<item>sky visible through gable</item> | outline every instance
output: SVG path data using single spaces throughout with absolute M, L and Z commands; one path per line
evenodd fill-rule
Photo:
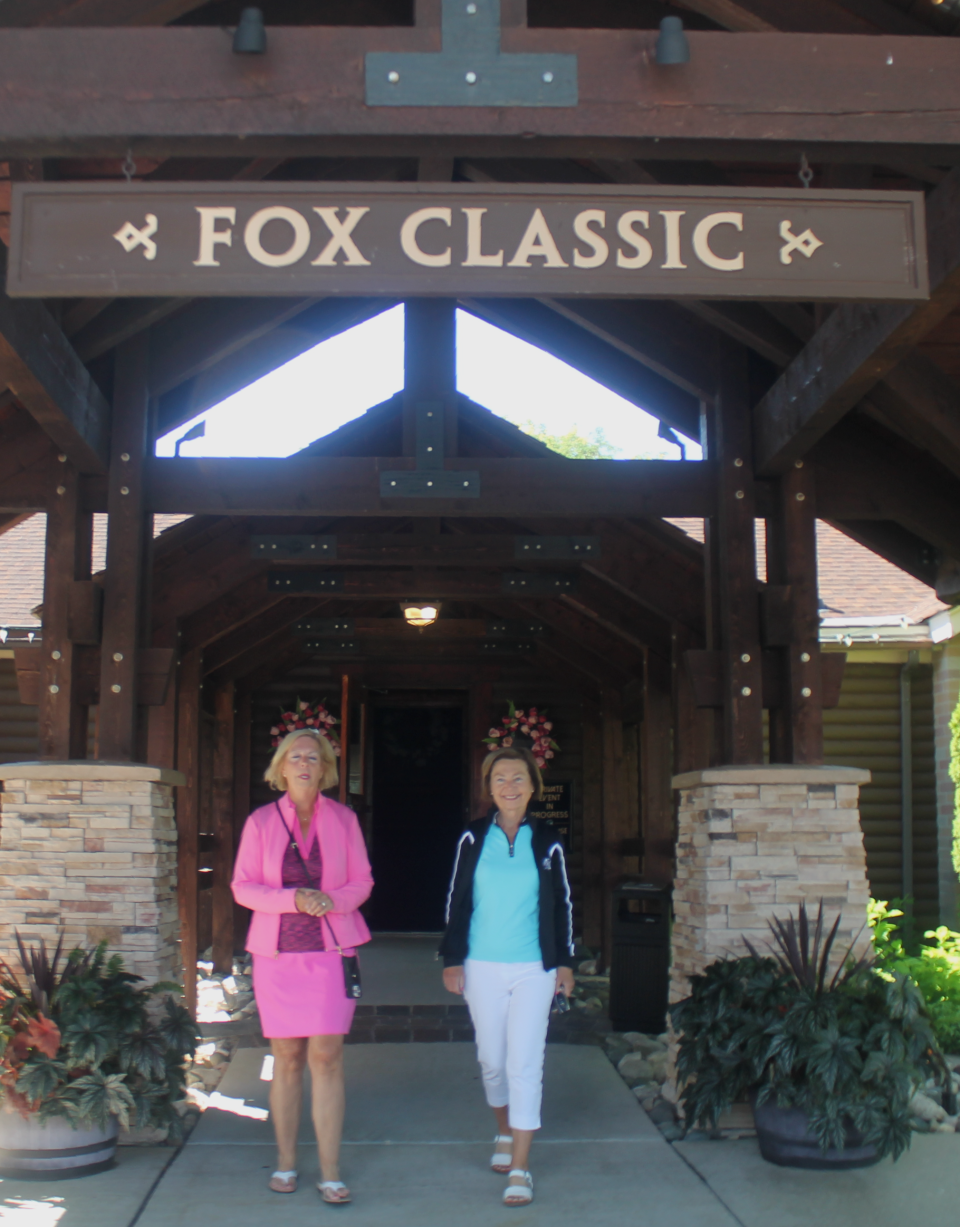
M 158 440 L 156 455 L 173 456 L 175 441 L 202 419 L 207 423 L 205 437 L 182 444 L 182 456 L 286 456 L 295 452 L 392 396 L 403 386 L 403 309 L 402 304 L 319 344 Z M 680 458 L 679 448 L 657 437 L 658 420 L 559 359 L 463 311 L 457 311 L 457 377 L 459 391 L 519 427 L 530 422 L 560 436 L 575 427 L 587 437 L 599 428 L 617 450 L 617 458 Z M 687 458 L 699 459 L 700 447 L 691 441 Z

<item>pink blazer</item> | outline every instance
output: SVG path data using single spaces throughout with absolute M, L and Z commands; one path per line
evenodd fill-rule
M 253 913 L 245 947 L 250 953 L 274 956 L 277 952 L 281 914 L 295 911 L 295 889 L 282 887 L 282 863 L 297 816 L 285 794 L 279 799 L 286 827 L 275 802 L 257 809 L 245 820 L 232 881 L 234 899 Z M 318 830 L 322 862 L 321 889 L 333 899 L 334 909 L 327 914 L 338 944 L 345 949 L 370 941 L 369 929 L 357 909 L 371 894 L 373 880 L 361 830 L 355 813 L 346 806 L 322 796 L 319 800 Z

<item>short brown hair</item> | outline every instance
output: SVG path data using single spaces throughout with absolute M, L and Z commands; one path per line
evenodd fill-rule
M 308 727 L 295 730 L 285 736 L 277 746 L 270 763 L 264 774 L 264 779 L 273 791 L 286 791 L 286 783 L 281 773 L 281 766 L 293 743 L 300 737 L 310 737 L 317 742 L 319 752 L 324 768 L 320 783 L 321 791 L 334 787 L 339 781 L 337 757 L 329 740 L 317 730 Z
M 484 759 L 481 769 L 481 800 L 487 804 L 493 803 L 489 786 L 491 773 L 495 764 L 503 760 L 516 760 L 525 764 L 534 788 L 534 797 L 541 801 L 543 794 L 543 785 L 541 773 L 531 752 L 523 747 L 502 747 L 492 750 Z

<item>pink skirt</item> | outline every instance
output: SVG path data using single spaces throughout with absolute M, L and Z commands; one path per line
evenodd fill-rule
M 280 953 L 275 957 L 253 954 L 253 986 L 263 1034 L 267 1038 L 299 1038 L 317 1035 L 347 1034 L 351 1028 L 356 1002 L 345 994 L 341 955 L 336 950 L 299 953 Z

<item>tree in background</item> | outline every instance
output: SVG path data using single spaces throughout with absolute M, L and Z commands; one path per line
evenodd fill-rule
M 582 435 L 575 425 L 564 434 L 556 435 L 549 433 L 545 424 L 536 424 L 529 419 L 520 424 L 520 429 L 544 444 L 553 451 L 569 458 L 582 459 L 607 459 L 616 457 L 620 451 L 606 438 L 602 428 L 597 428 L 588 436 Z

